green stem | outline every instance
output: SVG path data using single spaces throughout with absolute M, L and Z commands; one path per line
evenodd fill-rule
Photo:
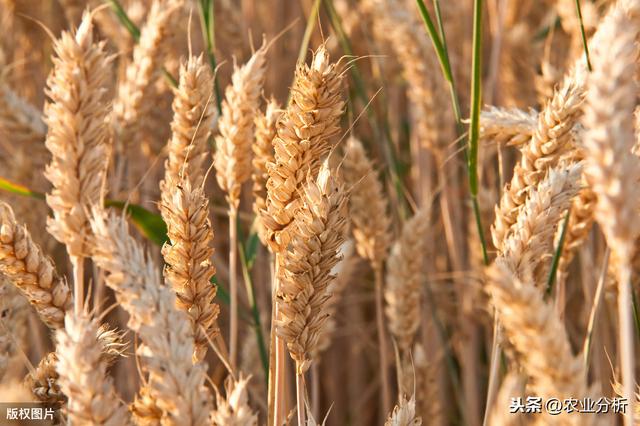
M 216 104 L 219 114 L 222 114 L 222 98 L 216 71 L 217 63 L 215 53 L 215 17 L 214 0 L 200 0 L 199 4 L 200 8 L 200 18 L 202 34 L 206 45 L 207 53 L 211 69 L 214 73 L 214 89 L 216 101 Z
M 590 72 L 592 69 L 586 36 L 584 27 L 583 20 L 580 3 L 580 0 L 575 0 L 576 11 L 578 16 L 581 34 L 582 42 L 588 69 Z
M 570 208 L 566 214 L 565 219 L 563 220 L 561 232 L 559 241 L 553 256 L 551 268 L 548 277 L 546 290 L 546 294 L 550 296 L 556 276 L 560 258 L 562 253 L 570 216 Z

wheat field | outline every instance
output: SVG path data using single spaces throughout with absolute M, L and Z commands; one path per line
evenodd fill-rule
M 51 418 L 36 424 L 204 426 L 361 425 L 408 426 L 412 425 L 640 425 L 637 350 L 640 326 L 640 0 L 0 0 L 0 425 L 31 424 L 19 408 L 45 409 Z

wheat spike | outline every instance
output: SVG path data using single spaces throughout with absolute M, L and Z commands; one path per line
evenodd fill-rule
M 354 138 L 350 138 L 347 143 L 342 170 L 347 188 L 351 189 L 350 195 L 349 208 L 351 227 L 356 244 L 356 248 L 360 256 L 369 261 L 374 265 L 381 265 L 386 258 L 391 242 L 390 230 L 391 220 L 388 215 L 388 206 L 381 184 L 378 179 L 372 163 L 367 157 L 361 142 Z
M 168 425 L 206 425 L 212 397 L 204 385 L 206 366 L 201 363 L 193 364 L 194 343 L 188 316 L 176 308 L 174 293 L 162 284 L 158 271 L 139 245 L 129 234 L 127 225 L 124 219 L 112 215 L 108 217 L 102 211 L 95 209 L 91 224 L 96 237 L 93 258 L 97 265 L 109 273 L 105 283 L 116 292 L 116 299 L 129 314 L 129 327 L 138 333 L 142 342 L 137 351 L 144 363 L 144 369 L 149 375 L 146 391 L 162 413 L 161 422 Z M 134 402 L 134 416 L 136 416 L 136 403 Z
M 213 94 L 213 78 L 209 65 L 205 63 L 202 54 L 198 57 L 190 56 L 187 61 L 182 63 L 180 68 L 178 88 L 174 90 L 174 97 L 172 105 L 173 117 L 171 125 L 172 135 L 167 147 L 168 157 L 165 163 L 165 171 L 164 182 L 160 185 L 162 190 L 164 185 L 180 181 L 180 176 L 185 176 L 192 188 L 200 185 L 203 179 L 204 164 L 208 154 L 208 140 L 215 115 L 215 104 L 212 98 Z
M 212 253 L 213 232 L 209 218 L 208 200 L 201 186 L 193 188 L 188 179 L 185 177 L 177 181 L 172 181 L 163 200 L 161 207 L 161 213 L 167 225 L 169 241 L 163 246 L 162 251 L 166 265 L 164 273 L 167 283 L 176 291 L 178 308 L 188 313 L 192 327 L 192 332 L 195 337 L 195 359 L 202 360 L 206 352 L 209 340 L 219 332 L 216 322 L 220 309 L 213 301 L 216 295 L 216 286 L 209 282 L 215 273 L 215 268 L 211 261 Z
M 25 144 L 30 143 L 39 143 L 45 140 L 47 130 L 46 126 L 42 119 L 41 114 L 37 109 L 15 93 L 7 84 L 0 82 L 0 134 L 15 143 Z
M 387 304 L 385 309 L 389 328 L 398 345 L 401 353 L 407 353 L 410 349 L 421 320 L 421 298 L 424 274 L 422 257 L 412 255 L 416 253 L 424 253 L 427 248 L 427 237 L 429 228 L 430 208 L 425 208 L 420 210 L 408 221 L 403 225 L 402 234 L 394 244 L 387 262 L 387 276 L 384 296 Z
M 273 143 L 276 133 L 276 128 L 277 122 L 282 112 L 279 104 L 273 97 L 267 104 L 264 112 L 260 112 L 256 117 L 254 121 L 255 131 L 255 139 L 252 147 L 253 153 L 252 168 L 252 178 L 253 184 L 252 189 L 254 198 L 253 205 L 253 210 L 256 216 L 255 225 L 259 236 L 263 244 L 267 246 L 267 232 L 262 221 L 261 213 L 266 207 L 266 199 L 267 195 L 266 184 L 268 177 L 267 164 L 274 162 L 274 150 Z
M 495 143 L 507 146 L 522 146 L 530 140 L 536 128 L 538 121 L 538 112 L 534 110 L 525 111 L 517 108 L 503 108 L 492 106 L 482 110 L 480 117 L 480 139 L 488 142 L 486 143 Z
M 565 169 L 561 167 L 550 169 L 547 176 L 538 184 L 536 188 L 531 190 L 523 208 L 515 223 L 513 233 L 504 241 L 503 250 L 496 261 L 507 265 L 514 275 L 522 279 L 529 276 L 537 286 L 545 285 L 550 259 L 554 250 L 553 238 L 559 223 L 570 205 L 572 199 L 578 192 L 582 168 L 580 163 L 570 165 Z
M 308 178 L 299 210 L 296 214 L 293 237 L 288 248 L 282 255 L 280 267 L 279 286 L 276 296 L 280 307 L 276 324 L 278 333 L 287 343 L 291 356 L 297 363 L 298 374 L 302 374 L 309 368 L 318 343 L 319 335 L 324 332 L 324 324 L 327 318 L 327 300 L 332 297 L 327 288 L 334 278 L 330 270 L 339 262 L 338 251 L 343 241 L 347 223 L 347 198 L 343 187 L 332 174 L 337 173 L 325 164 L 319 172 L 317 180 Z
M 62 391 L 58 382 L 59 376 L 56 370 L 56 366 L 58 359 L 56 352 L 50 352 L 43 358 L 33 372 L 30 372 L 25 379 L 25 384 L 31 391 L 33 395 L 38 401 L 49 404 L 62 404 L 66 403 L 67 397 Z
M 76 315 L 68 313 L 65 319 L 65 328 L 57 331 L 56 335 L 58 359 L 56 365 L 59 387 L 69 399 L 67 411 L 69 421 L 76 425 L 126 425 L 130 424 L 129 414 L 126 408 L 119 400 L 114 387 L 113 379 L 107 375 L 108 362 L 103 357 L 104 348 L 99 336 L 101 329 L 96 320 L 92 320 L 86 314 Z
M 248 383 L 251 377 L 243 377 L 241 373 L 237 380 L 230 376 L 225 380 L 225 388 L 226 398 L 217 393 L 216 397 L 217 403 L 217 407 L 211 414 L 211 421 L 214 426 L 258 426 L 258 416 L 251 408 L 248 403 Z
M 13 378 L 17 377 L 16 372 L 21 371 L 22 364 L 23 362 L 19 355 L 19 351 L 26 345 L 25 341 L 29 311 L 27 307 L 27 302 L 24 297 L 20 295 L 18 291 L 4 276 L 0 274 L 0 381 L 8 381 Z
M 531 281 L 522 281 L 506 265 L 496 262 L 487 272 L 488 279 L 486 285 L 486 289 L 499 316 L 509 347 L 530 379 L 528 385 L 534 395 L 543 397 L 543 400 L 553 397 L 561 399 L 571 397 L 579 399 L 588 396 L 587 380 L 585 368 L 580 357 L 575 357 L 572 353 L 566 331 L 553 306 L 545 302 L 541 291 Z M 575 425 L 590 425 L 590 415 L 564 414 L 556 418 L 550 415 L 544 417 L 550 424 Z
M 333 137 L 340 131 L 339 119 L 343 111 L 344 103 L 341 98 L 342 75 L 336 64 L 330 62 L 326 46 L 322 45 L 315 51 L 310 65 L 299 63 L 296 69 L 295 78 L 291 92 L 290 104 L 277 123 L 277 135 L 274 140 L 275 161 L 267 166 L 269 177 L 267 184 L 267 206 L 263 214 L 263 221 L 267 229 L 269 243 L 274 251 L 279 251 L 286 247 L 290 238 L 289 227 L 293 221 L 299 200 L 299 196 L 309 171 L 315 176 L 320 166 L 322 157 L 331 150 Z
M 51 328 L 59 328 L 63 327 L 65 311 L 70 308 L 72 299 L 69 288 L 64 279 L 58 276 L 52 261 L 43 254 L 39 246 L 34 243 L 25 227 L 18 225 L 12 210 L 6 203 L 0 203 L 0 272 L 14 285 L 18 288 L 34 307 L 43 321 Z
M 403 395 L 401 395 L 398 402 L 384 424 L 386 426 L 418 426 L 422 425 L 422 418 L 416 415 L 416 404 L 415 395 L 413 395 L 408 399 Z
M 164 0 L 154 0 L 150 7 L 145 24 L 140 28 L 140 40 L 134 47 L 132 59 L 127 66 L 124 80 L 119 84 L 116 97 L 114 101 L 114 117 L 119 134 L 120 148 L 135 143 L 133 139 L 142 125 L 141 118 L 146 117 L 153 104 L 144 101 L 148 98 L 151 89 L 151 85 L 162 65 L 166 52 L 166 42 L 172 30 L 173 18 L 180 6 L 180 1 Z
M 265 75 L 267 44 L 263 43 L 262 47 L 254 53 L 247 63 L 240 67 L 235 66 L 231 84 L 227 87 L 225 97 L 222 106 L 222 114 L 218 123 L 220 134 L 216 139 L 216 150 L 214 162 L 218 184 L 225 193 L 229 205 L 237 209 L 240 199 L 241 185 L 251 177 L 252 146 L 254 134 L 254 125 L 253 121 L 259 110 L 259 103 Z
M 86 214 L 90 206 L 101 203 L 101 194 L 110 148 L 105 120 L 108 114 L 107 88 L 111 59 L 105 52 L 104 42 L 95 43 L 93 39 L 93 26 L 89 12 L 83 16 L 82 22 L 75 33 L 64 32 L 55 43 L 54 69 L 48 77 L 46 93 L 49 99 L 44 112 L 48 130 L 46 146 L 52 155 L 51 163 L 47 166 L 45 175 L 53 187 L 46 200 L 54 216 L 47 221 L 48 230 L 57 240 L 66 245 L 69 256 L 86 257 L 88 248 L 86 242 L 90 230 Z
M 528 143 L 521 148 L 521 159 L 514 169 L 514 174 L 510 182 L 506 187 L 499 204 L 495 209 L 496 217 L 491 229 L 494 246 L 500 251 L 530 191 L 542 178 L 550 168 L 555 166 L 565 156 L 571 156 L 574 149 L 573 139 L 571 131 L 578 119 L 581 104 L 584 94 L 584 90 L 577 80 L 574 71 L 567 76 L 559 87 L 554 91 L 554 95 L 539 115 L 536 129 Z

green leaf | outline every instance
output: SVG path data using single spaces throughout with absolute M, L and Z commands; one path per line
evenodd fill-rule
M 33 191 L 24 186 L 10 181 L 0 177 L 0 190 L 19 195 L 26 196 L 38 199 L 45 200 L 45 194 L 35 191 Z
M 246 261 L 247 267 L 250 271 L 252 269 L 256 258 L 257 252 L 259 245 L 259 239 L 257 233 L 251 233 L 244 244 L 246 248 Z
M 109 4 L 116 15 L 121 24 L 125 27 L 135 41 L 138 42 L 140 38 L 140 30 L 135 24 L 128 16 L 125 10 L 118 0 L 109 0 Z
M 141 206 L 133 204 L 128 204 L 122 201 L 114 200 L 105 200 L 105 207 L 112 207 L 120 209 L 125 209 L 131 220 L 144 236 L 157 245 L 162 245 L 168 240 L 167 233 L 167 228 L 165 223 L 160 215 L 153 213 Z

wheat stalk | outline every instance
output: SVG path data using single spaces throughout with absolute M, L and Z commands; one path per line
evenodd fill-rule
M 230 308 L 231 313 L 230 324 L 230 359 L 232 368 L 236 368 L 238 349 L 238 293 L 237 270 L 237 217 L 242 185 L 251 177 L 251 162 L 254 127 L 253 120 L 259 110 L 260 95 L 263 88 L 268 44 L 263 43 L 262 47 L 255 52 L 246 64 L 241 67 L 235 66 L 231 84 L 227 87 L 225 99 L 222 105 L 222 114 L 218 123 L 220 135 L 216 137 L 216 149 L 214 160 L 217 182 L 225 193 L 229 209 L 229 246 Z
M 108 361 L 103 355 L 105 349 L 103 345 L 104 341 L 100 339 L 100 327 L 96 320 L 90 318 L 84 314 L 78 315 L 67 313 L 65 320 L 65 328 L 60 330 L 56 334 L 58 360 L 56 364 L 56 370 L 59 376 L 57 381 L 61 389 L 69 398 L 67 409 L 68 419 L 75 425 L 131 425 L 128 410 L 119 400 L 114 387 L 113 379 L 107 375 Z
M 116 292 L 116 299 L 129 314 L 129 327 L 137 332 L 142 342 L 136 352 L 144 362 L 144 369 L 149 375 L 145 392 L 161 413 L 161 423 L 171 425 L 206 425 L 212 397 L 204 385 L 206 366 L 201 363 L 192 364 L 194 341 L 187 315 L 176 308 L 173 292 L 162 284 L 159 273 L 137 242 L 130 237 L 125 220 L 112 215 L 108 217 L 102 211 L 95 209 L 91 224 L 96 237 L 92 258 L 97 265 L 109 273 L 105 283 Z M 134 417 L 141 413 L 135 410 L 139 405 L 139 398 L 133 405 Z M 144 417 L 137 420 L 144 421 Z

